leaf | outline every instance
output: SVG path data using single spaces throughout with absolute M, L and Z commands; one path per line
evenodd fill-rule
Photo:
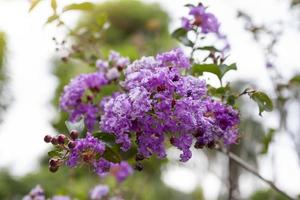
M 48 154 L 48 155 L 50 158 L 60 156 L 60 152 L 57 150 L 51 150 L 53 151 L 49 151 Z
M 80 133 L 82 133 L 84 129 L 85 125 L 84 124 L 84 118 L 82 117 L 79 121 L 75 122 L 66 121 L 65 123 L 68 130 L 70 133 L 73 130 L 75 130 L 79 132 Z
M 111 146 L 106 145 L 105 152 L 103 153 L 103 157 L 107 160 L 112 162 L 117 163 L 121 162 L 121 156 L 114 150 L 110 147 Z
M 29 10 L 30 13 L 41 1 L 42 0 L 32 0 Z
M 57 1 L 55 0 L 51 0 L 51 7 L 54 13 L 56 13 L 57 5 Z
M 96 16 L 96 22 L 99 27 L 102 28 L 105 23 L 107 20 L 107 14 L 105 13 L 103 13 Z
M 228 71 L 233 70 L 237 70 L 237 68 L 236 63 L 234 63 L 230 65 L 224 65 L 224 64 L 220 66 L 221 74 L 221 78 L 223 78 L 223 77 Z
M 192 4 L 185 4 L 184 7 L 196 7 Z
M 215 74 L 220 80 L 221 75 L 221 71 L 219 67 L 217 66 L 219 65 L 213 64 L 194 64 L 192 67 L 192 73 L 197 75 L 201 75 L 205 72 L 207 72 Z
M 115 143 L 116 145 L 115 140 L 115 139 L 114 135 L 113 135 L 109 133 L 100 132 L 96 132 L 92 135 L 95 137 L 99 139 L 105 143 L 109 146 L 112 147 Z
M 272 100 L 268 97 L 268 95 L 262 92 L 254 92 L 251 96 L 252 99 L 258 104 L 259 108 L 259 115 L 262 116 L 261 114 L 265 111 L 270 112 L 273 110 L 273 104 Z
M 54 21 L 60 17 L 56 14 L 53 15 L 49 17 L 48 18 L 45 24 L 48 24 Z
M 205 46 L 203 47 L 199 47 L 195 49 L 200 50 L 204 50 L 212 52 L 219 52 L 221 51 L 212 46 Z
M 268 151 L 270 143 L 271 143 L 276 130 L 271 128 L 271 130 L 270 128 L 268 132 L 264 137 L 262 143 L 263 143 L 263 147 L 261 151 L 261 154 L 266 154 Z
M 88 11 L 93 9 L 94 8 L 94 4 L 89 2 L 84 2 L 82 3 L 78 3 L 70 4 L 64 7 L 63 9 L 64 13 L 65 11 L 76 10 Z
M 192 47 L 195 44 L 190 40 L 188 39 L 187 34 L 187 30 L 186 30 L 183 28 L 179 28 L 177 29 L 172 33 L 172 37 L 173 37 L 186 46 Z
M 300 74 L 296 75 L 292 78 L 290 79 L 289 84 L 296 85 L 300 85 Z

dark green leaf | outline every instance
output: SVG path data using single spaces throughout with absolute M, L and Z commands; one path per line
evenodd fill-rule
M 111 134 L 109 133 L 97 132 L 93 134 L 94 136 L 95 137 L 99 139 L 105 143 L 109 146 L 112 147 L 115 143 L 115 137 Z
M 111 146 L 106 145 L 105 151 L 103 155 L 103 157 L 109 161 L 116 163 L 119 163 L 121 160 L 121 156 L 117 153 L 119 152 L 117 152 L 110 147 Z
M 203 47 L 199 47 L 195 49 L 199 50 L 203 50 L 213 52 L 221 52 L 219 50 L 212 46 L 205 46 Z
M 219 67 L 217 66 L 219 65 L 213 64 L 194 64 L 192 67 L 192 73 L 196 75 L 201 75 L 205 72 L 213 73 L 214 74 L 220 79 L 221 77 L 221 71 Z
M 196 7 L 192 4 L 185 4 L 184 7 Z
M 268 153 L 269 146 L 272 141 L 274 135 L 276 130 L 274 129 L 269 129 L 268 133 L 265 136 L 262 142 L 263 146 L 261 153 L 261 154 L 265 154 Z
M 29 10 L 30 13 L 41 1 L 42 0 L 32 0 Z
M 232 105 L 230 106 L 234 106 L 236 98 L 234 95 L 229 95 L 227 98 L 227 104 Z
M 176 29 L 172 34 L 172 37 L 176 38 L 177 40 L 186 46 L 192 47 L 195 44 L 190 40 L 188 39 L 187 35 L 187 31 L 185 29 L 181 28 L 178 28 L 180 29 Z
M 81 3 L 76 4 L 78 3 L 76 3 L 65 6 L 63 10 L 65 13 L 65 11 L 76 10 L 88 11 L 93 9 L 94 8 L 94 4 L 89 2 L 85 2 Z
M 251 96 L 252 99 L 258 104 L 259 108 L 259 114 L 261 117 L 262 112 L 265 111 L 269 112 L 273 110 L 273 105 L 272 101 L 268 96 L 268 95 L 262 92 L 254 92 Z

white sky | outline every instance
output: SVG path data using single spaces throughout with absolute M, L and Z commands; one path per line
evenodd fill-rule
M 15 175 L 21 175 L 37 168 L 37 157 L 43 155 L 48 147 L 43 141 L 43 136 L 47 133 L 55 133 L 49 122 L 54 114 L 49 102 L 54 92 L 56 80 L 50 73 L 50 60 L 54 53 L 54 45 L 50 38 L 54 36 L 62 36 L 61 32 L 52 27 L 44 27 L 43 23 L 50 14 L 49 6 L 42 4 L 32 13 L 28 14 L 28 0 L 12 0 L 6 1 L 0 0 L 0 30 L 7 32 L 8 40 L 9 56 L 7 66 L 10 78 L 10 87 L 14 100 L 4 118 L 4 122 L 0 127 L 0 167 L 9 167 Z M 274 0 L 250 0 L 246 1 L 236 0 L 221 0 L 211 1 L 207 0 L 203 3 L 209 3 L 211 9 L 219 18 L 222 23 L 222 29 L 229 37 L 232 48 L 232 54 L 230 59 L 238 63 L 239 70 L 228 75 L 227 79 L 246 78 L 252 80 L 262 89 L 270 89 L 270 85 L 264 63 L 260 48 L 252 40 L 251 35 L 242 30 L 242 23 L 235 19 L 235 8 L 241 8 L 254 15 L 257 22 L 268 22 L 278 19 L 285 21 L 291 21 L 286 1 Z M 271 157 L 261 158 L 261 173 L 265 176 L 271 178 L 274 169 L 277 175 L 276 180 L 279 187 L 293 195 L 300 193 L 300 172 L 298 162 L 289 139 L 282 135 L 277 137 L 271 149 L 276 156 L 275 165 L 271 167 Z M 200 174 L 189 166 L 184 168 L 180 165 L 172 168 L 162 179 L 171 185 L 188 192 L 195 188 L 197 184 L 202 184 L 207 199 L 215 199 L 217 192 L 221 187 L 220 182 L 215 174 Z M 282 67 L 283 75 L 288 76 L 300 69 L 298 54 L 300 50 L 300 40 L 299 33 L 292 28 L 287 27 L 279 47 L 280 58 L 279 62 Z M 145 0 L 145 2 L 159 2 L 169 13 L 173 19 L 170 29 L 173 29 L 180 23 L 178 19 L 188 12 L 182 6 L 183 4 L 196 1 L 168 0 Z M 242 193 L 247 196 L 255 188 L 253 184 L 258 179 L 246 177 L 247 184 L 242 184 Z M 274 126 L 274 119 L 269 115 L 264 116 L 269 119 L 265 122 Z M 197 162 L 195 157 L 190 163 Z M 75 20 L 72 15 L 70 22 Z M 81 2 L 73 0 L 67 2 Z

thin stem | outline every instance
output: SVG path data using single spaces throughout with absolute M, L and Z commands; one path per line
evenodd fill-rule
M 233 153 L 231 152 L 229 152 L 221 148 L 218 150 L 226 155 L 233 161 L 238 165 L 254 175 L 270 186 L 271 188 L 287 198 L 287 199 L 292 200 L 296 200 L 295 198 L 291 197 L 286 193 L 280 189 L 271 181 L 265 178 L 257 172 L 254 168 L 239 157 Z

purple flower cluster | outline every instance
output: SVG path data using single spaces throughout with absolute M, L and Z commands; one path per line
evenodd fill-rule
M 100 200 L 104 197 L 108 195 L 109 191 L 109 187 L 105 185 L 98 185 L 96 186 L 90 190 L 89 194 L 89 198 L 92 200 Z
M 108 81 L 102 72 L 96 72 L 95 73 L 85 74 L 80 75 L 73 79 L 71 81 L 64 89 L 64 92 L 60 99 L 60 106 L 62 109 L 70 114 L 70 121 L 78 121 L 80 117 L 84 117 L 86 126 L 87 126 L 88 130 L 92 130 L 99 116 L 99 110 L 98 106 L 94 101 L 95 97 L 98 93 L 103 85 L 107 84 Z
M 31 190 L 29 194 L 23 197 L 23 200 L 46 200 L 45 194 L 43 188 L 39 185 L 36 186 L 36 187 Z
M 100 140 L 94 137 L 93 137 L 91 133 L 87 133 L 86 137 L 79 139 L 75 140 L 75 146 L 71 149 L 66 161 L 67 166 L 71 167 L 75 167 L 82 164 L 85 164 L 89 166 L 93 169 L 95 173 L 102 177 L 110 173 L 114 176 L 119 183 L 123 182 L 127 177 L 133 173 L 133 169 L 127 162 L 123 161 L 119 163 L 113 163 L 102 157 L 104 153 L 106 148 L 104 143 Z
M 86 137 L 81 139 L 77 139 L 75 142 L 75 147 L 70 150 L 70 154 L 69 154 L 67 162 L 66 162 L 69 167 L 74 167 L 78 165 L 83 163 L 88 165 L 91 166 L 98 175 L 102 175 L 107 172 L 110 168 L 110 162 L 101 157 L 103 154 L 105 150 L 105 144 L 101 141 L 94 137 L 89 133 L 87 133 Z
M 116 178 L 117 182 L 121 183 L 122 182 L 129 176 L 133 174 L 133 169 L 127 162 L 123 161 L 119 162 L 121 163 L 116 163 L 112 164 L 110 169 L 110 173 Z
M 198 6 L 192 6 L 191 5 L 189 14 L 191 17 L 192 18 L 182 17 L 182 27 L 187 30 L 190 30 L 194 28 L 195 27 L 199 27 L 201 28 L 201 32 L 205 34 L 210 33 L 214 33 L 219 34 L 219 29 L 220 25 L 216 17 L 211 13 L 207 12 L 206 8 L 200 3 Z
M 115 80 L 119 78 L 120 76 L 120 71 L 122 71 L 130 62 L 128 57 L 122 57 L 119 53 L 115 51 L 111 51 L 107 60 L 98 59 L 96 62 L 96 66 L 100 72 L 101 72 L 105 73 L 108 80 Z
M 166 138 L 170 138 L 170 143 L 182 151 L 179 159 L 184 162 L 190 159 L 192 155 L 190 149 L 195 138 L 195 147 L 211 146 L 215 143 L 222 142 L 225 144 L 231 144 L 235 142 L 238 135 L 237 126 L 239 122 L 238 112 L 216 100 L 211 99 L 207 94 L 206 83 L 204 81 L 192 76 L 186 76 L 182 75 L 182 69 L 186 69 L 190 67 L 189 60 L 179 48 L 172 51 L 157 55 L 156 57 L 145 57 L 130 64 L 125 71 L 125 81 L 121 83 L 125 92 L 116 94 L 103 102 L 103 114 L 101 118 L 100 126 L 103 131 L 113 134 L 116 138 L 116 142 L 120 144 L 123 151 L 127 150 L 132 146 L 131 139 L 134 135 L 138 150 L 139 157 L 146 158 L 155 153 L 160 159 L 166 157 L 165 144 Z

